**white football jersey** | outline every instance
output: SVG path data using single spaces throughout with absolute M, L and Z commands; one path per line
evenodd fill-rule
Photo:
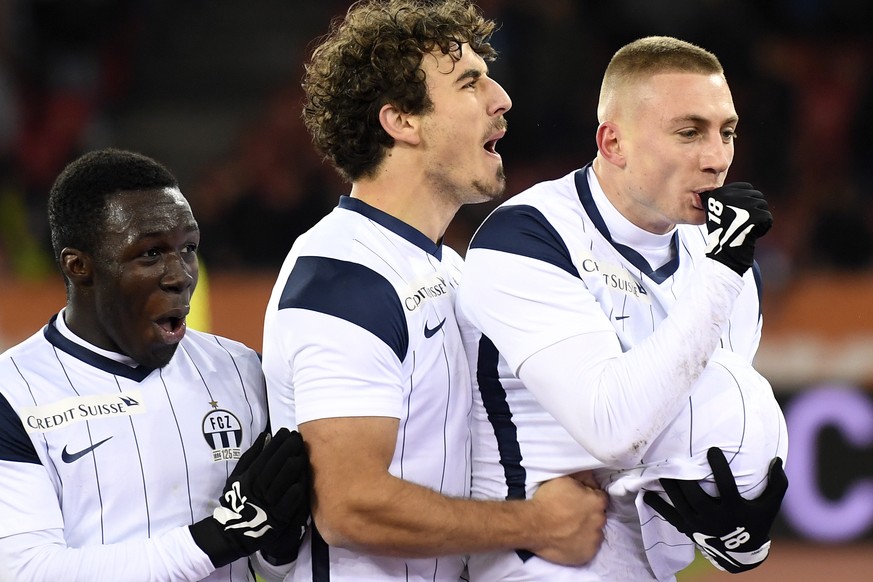
M 474 378 L 472 495 L 478 498 L 521 499 L 530 497 L 541 482 L 591 468 L 610 496 L 605 542 L 591 566 L 564 569 L 524 553 L 500 552 L 470 558 L 471 581 L 516 580 L 668 580 L 694 558 L 691 542 L 640 501 L 642 489 L 659 489 L 657 477 L 704 479 L 711 475 L 705 454 L 710 445 L 723 447 L 742 493 L 753 497 L 762 489 L 770 460 L 779 454 L 784 460 L 787 442 L 783 417 L 767 381 L 751 368 L 760 337 L 760 278 L 750 268 L 720 344 L 683 411 L 640 456 L 637 467 L 620 471 L 607 467 L 582 446 L 543 407 L 516 375 L 519 366 L 537 352 L 574 336 L 594 332 L 612 331 L 624 352 L 645 341 L 669 314 L 705 256 L 706 231 L 704 226 L 683 225 L 664 235 L 648 233 L 630 223 L 609 203 L 588 167 L 554 181 L 541 183 L 505 202 L 484 222 L 472 240 L 465 267 L 465 276 L 476 274 L 477 285 L 460 284 L 457 311 Z M 644 376 L 650 371 L 642 369 L 633 372 Z
M 268 305 L 265 318 L 263 356 L 272 428 L 295 427 L 310 420 L 341 417 L 380 416 L 400 419 L 395 453 L 389 469 L 392 475 L 458 498 L 469 494 L 469 465 L 471 388 L 469 370 L 454 312 L 454 295 L 462 261 L 455 251 L 435 243 L 405 223 L 354 198 L 342 197 L 339 206 L 295 242 L 282 268 Z M 291 580 L 357 581 L 366 579 L 456 581 L 464 566 L 462 557 L 407 559 L 372 556 L 327 546 L 316 532 L 306 536 Z
M 0 546 L 21 534 L 44 532 L 46 542 L 84 550 L 68 558 L 65 579 L 195 579 L 212 570 L 207 556 L 194 545 L 186 526 L 212 514 L 226 481 L 240 455 L 266 427 L 267 419 L 264 381 L 256 353 L 238 342 L 188 329 L 169 365 L 158 369 L 132 366 L 76 337 L 65 326 L 61 315 L 32 337 L 0 355 L 0 492 Z M 241 559 L 209 575 L 206 580 L 239 581 L 255 580 L 248 559 Z

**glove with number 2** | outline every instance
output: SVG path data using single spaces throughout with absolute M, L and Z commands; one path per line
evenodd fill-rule
M 217 568 L 260 550 L 266 559 L 275 566 L 295 560 L 303 529 L 309 517 L 309 469 L 303 441 L 298 432 L 282 428 L 271 439 L 268 431 L 264 431 L 241 457 L 228 478 L 218 506 L 212 515 L 188 527 L 193 539 Z
M 738 182 L 728 184 L 708 192 L 701 193 L 701 199 L 706 211 L 706 223 L 709 234 L 706 256 L 722 263 L 742 276 L 753 263 L 755 242 L 771 228 L 773 219 L 767 203 L 761 192 L 753 188 L 751 184 Z
M 770 545 L 770 530 L 788 486 L 788 481 L 778 457 L 771 463 L 766 490 L 757 498 L 748 501 L 739 494 L 730 466 L 718 447 L 708 449 L 707 456 L 720 497 L 710 497 L 696 481 L 669 479 L 663 478 L 660 482 L 672 505 L 655 492 L 644 493 L 644 501 L 681 532 L 693 541 L 707 559 L 720 569 L 732 573 L 744 572 L 761 564 L 768 557 Z

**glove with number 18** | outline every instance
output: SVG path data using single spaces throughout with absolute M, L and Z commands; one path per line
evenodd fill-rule
M 706 223 L 709 234 L 706 256 L 727 266 L 742 276 L 753 263 L 755 242 L 771 228 L 773 219 L 767 203 L 761 192 L 753 188 L 751 184 L 738 182 L 728 184 L 708 192 L 701 193 L 701 200 L 706 211 Z
M 696 481 L 662 478 L 660 482 L 672 505 L 655 492 L 649 491 L 644 494 L 644 501 L 654 509 L 665 519 L 694 542 L 704 556 L 718 568 L 731 573 L 739 573 L 755 568 L 768 557 L 770 545 L 770 530 L 788 486 L 788 481 L 778 457 L 771 463 L 766 490 L 757 498 L 748 500 L 740 495 L 728 462 L 718 447 L 708 449 L 707 456 L 720 497 L 710 497 Z
M 303 441 L 298 432 L 282 428 L 271 439 L 269 431 L 264 431 L 241 457 L 228 478 L 218 506 L 210 516 L 188 527 L 194 540 L 217 568 L 260 550 L 266 559 L 275 566 L 295 560 L 301 535 L 309 516 L 309 468 Z

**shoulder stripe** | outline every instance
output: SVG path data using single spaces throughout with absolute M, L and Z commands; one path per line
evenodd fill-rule
M 501 464 L 504 469 L 504 476 L 507 489 L 506 500 L 526 499 L 526 470 L 522 463 L 523 459 L 517 429 L 512 417 L 512 411 L 506 399 L 506 392 L 501 383 L 498 371 L 499 352 L 490 339 L 483 335 L 480 340 L 478 348 L 478 368 L 476 372 L 479 389 L 488 418 L 495 435 Z M 519 549 L 515 552 L 524 563 L 534 555 L 527 550 Z
M 759 319 L 762 314 L 763 286 L 763 278 L 760 266 L 756 260 L 753 262 L 752 269 L 754 280 L 756 284 L 757 293 L 759 308 Z
M 289 276 L 279 301 L 279 309 L 304 309 L 318 312 L 340 318 L 367 330 L 388 345 L 401 361 L 405 359 L 409 343 L 409 338 L 406 317 L 396 290 L 386 278 L 369 268 L 357 263 L 325 257 L 303 256 L 298 258 Z
M 40 460 L 30 438 L 27 434 L 18 416 L 4 395 L 0 392 L 0 460 L 18 462 L 24 462 L 36 464 L 41 464 Z
M 572 261 L 567 246 L 557 231 L 539 210 L 529 205 L 510 205 L 498 208 L 489 216 L 476 233 L 470 245 L 471 250 L 477 248 L 501 251 L 543 261 L 553 265 L 578 278 L 579 273 Z
M 498 370 L 499 352 L 490 339 L 483 335 L 480 340 L 478 348 L 478 366 L 476 372 L 479 389 L 488 418 L 496 437 L 500 458 L 500 463 L 503 467 L 507 488 L 506 499 L 526 499 L 526 471 L 522 463 L 522 454 L 518 436 L 511 409 L 506 399 L 506 391 L 500 381 Z

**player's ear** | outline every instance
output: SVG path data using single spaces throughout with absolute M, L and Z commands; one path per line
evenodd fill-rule
M 608 162 L 622 168 L 626 165 L 626 160 L 622 148 L 622 138 L 621 131 L 617 124 L 611 121 L 607 121 L 600 124 L 596 133 L 596 141 L 599 153 L 602 158 Z
M 382 106 L 379 113 L 379 120 L 382 127 L 395 141 L 412 145 L 417 145 L 421 142 L 420 132 L 421 120 L 420 116 L 413 115 L 402 111 L 394 105 L 389 103 Z
M 89 254 L 81 250 L 70 247 L 66 247 L 61 251 L 59 263 L 62 273 L 73 286 L 82 287 L 91 286 L 94 276 L 94 258 Z

